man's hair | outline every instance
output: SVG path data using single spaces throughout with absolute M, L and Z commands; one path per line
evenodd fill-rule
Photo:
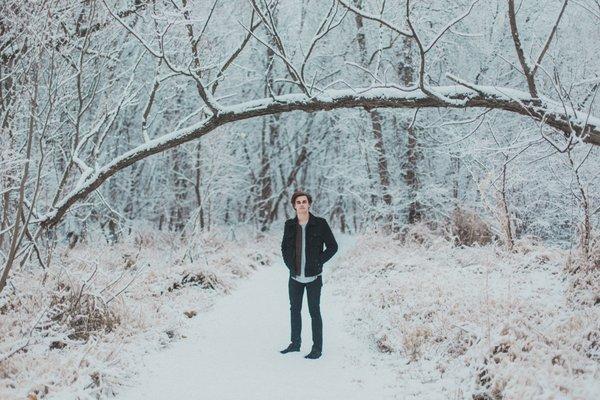
M 292 207 L 294 207 L 295 201 L 298 197 L 302 196 L 306 196 L 309 204 L 312 204 L 312 197 L 307 193 L 301 191 L 297 191 L 292 195 L 291 200 Z

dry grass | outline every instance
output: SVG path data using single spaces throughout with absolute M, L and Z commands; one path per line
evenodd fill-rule
M 36 326 L 36 329 L 41 331 L 51 329 L 57 329 L 56 324 L 61 325 L 67 329 L 57 328 L 66 333 L 69 339 L 87 341 L 91 335 L 99 335 L 114 331 L 120 321 L 119 317 L 113 308 L 110 307 L 102 297 L 91 293 L 82 286 L 80 289 L 60 291 L 51 294 L 52 298 L 46 320 Z
M 591 236 L 590 245 L 590 249 L 586 252 L 576 248 L 569 256 L 565 264 L 565 270 L 567 277 L 568 284 L 567 291 L 567 298 L 572 307 L 600 306 L 600 236 L 596 234 Z
M 410 246 L 421 246 L 427 248 L 434 247 L 440 243 L 445 244 L 453 238 L 450 227 L 447 225 L 442 225 L 427 221 L 424 221 L 413 224 L 407 225 L 405 227 L 398 236 L 401 243 Z
M 240 232 L 240 240 L 225 240 L 223 232 L 202 233 L 187 240 L 180 237 L 138 228 L 120 242 L 111 245 L 98 238 L 89 237 L 70 248 L 67 243 L 57 249 L 56 261 L 46 272 L 31 267 L 14 273 L 10 286 L 0 297 L 0 399 L 22 399 L 29 395 L 41 399 L 48 397 L 90 399 L 112 397 L 123 382 L 129 379 L 136 369 L 140 357 L 149 349 L 161 347 L 181 337 L 181 330 L 191 318 L 201 313 L 219 297 L 234 289 L 238 280 L 250 275 L 259 268 L 269 266 L 274 258 L 279 256 L 278 241 L 270 237 L 258 239 L 248 232 Z M 189 248 L 202 249 L 189 257 Z
M 486 245 L 491 243 L 494 236 L 488 223 L 482 219 L 478 213 L 470 210 L 460 208 L 456 208 L 452 215 L 452 232 L 454 236 L 456 244 L 468 246 L 479 245 Z
M 422 371 L 424 375 L 416 380 L 431 382 L 432 398 L 453 398 L 459 390 L 467 398 L 494 399 L 538 399 L 561 398 L 593 399 L 600 387 L 600 312 L 596 304 L 570 304 L 563 267 L 567 252 L 550 248 L 531 239 L 519 242 L 519 251 L 508 251 L 501 246 L 469 247 L 456 247 L 449 241 L 428 239 L 420 243 L 436 243 L 430 247 L 419 245 L 412 241 L 400 242 L 379 235 L 371 234 L 358 237 L 356 246 L 341 259 L 330 280 L 347 300 L 348 315 L 354 317 L 354 328 L 357 335 L 372 342 L 374 348 L 389 355 L 390 361 L 402 376 Z M 594 292 L 589 285 L 580 292 L 591 296 Z

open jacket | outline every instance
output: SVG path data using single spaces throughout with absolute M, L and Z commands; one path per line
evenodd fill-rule
M 323 264 L 333 257 L 338 249 L 338 245 L 330 228 L 327 222 L 324 218 L 317 217 L 309 212 L 309 218 L 305 228 L 306 238 L 305 249 L 305 257 L 306 261 L 305 272 L 305 276 L 316 276 L 322 272 Z M 289 219 L 285 222 L 283 239 L 281 245 L 282 254 L 285 264 L 292 275 L 296 275 L 295 268 L 295 246 L 296 234 L 298 227 L 298 218 L 297 217 Z M 323 250 L 324 244 L 326 248 Z

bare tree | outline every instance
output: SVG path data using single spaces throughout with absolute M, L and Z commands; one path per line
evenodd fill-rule
M 42 233 L 70 217 L 80 224 L 92 218 L 106 222 L 120 220 L 119 214 L 129 215 L 146 200 L 133 198 L 139 186 L 165 188 L 167 178 L 146 167 L 130 171 L 134 186 L 116 182 L 121 171 L 148 157 L 182 146 L 168 157 L 151 160 L 169 169 L 177 196 L 169 197 L 167 206 L 156 199 L 149 208 L 162 223 L 185 223 L 192 202 L 201 209 L 202 226 L 211 226 L 220 215 L 229 215 L 236 206 L 248 217 L 247 199 L 220 201 L 214 182 L 217 173 L 208 169 L 207 156 L 228 158 L 228 154 L 215 155 L 198 140 L 209 134 L 227 139 L 238 157 L 247 156 L 253 166 L 260 157 L 261 169 L 238 168 L 247 188 L 252 180 L 263 184 L 253 196 L 265 202 L 260 219 L 267 225 L 279 215 L 288 185 L 310 183 L 329 197 L 330 208 L 360 210 L 362 193 L 347 202 L 312 171 L 305 161 L 316 153 L 323 157 L 332 154 L 314 149 L 332 136 L 328 126 L 313 126 L 291 146 L 283 125 L 287 115 L 296 118 L 295 130 L 314 117 L 298 115 L 355 108 L 368 110 L 377 158 L 377 179 L 383 191 L 383 203 L 390 206 L 398 196 L 392 181 L 393 147 L 384 142 L 386 121 L 382 109 L 419 110 L 495 110 L 547 129 L 538 131 L 562 153 L 577 147 L 600 145 L 600 122 L 594 100 L 598 77 L 578 69 L 582 81 L 563 85 L 561 72 L 569 68 L 559 65 L 553 52 L 565 19 L 575 19 L 568 12 L 579 4 L 563 2 L 553 14 L 540 43 L 530 38 L 541 36 L 522 21 L 513 1 L 508 1 L 506 30 L 510 47 L 499 38 L 499 45 L 516 59 L 503 61 L 507 72 L 501 77 L 481 74 L 482 66 L 467 58 L 475 56 L 463 49 L 478 33 L 479 11 L 486 11 L 484 2 L 452 2 L 451 11 L 439 12 L 408 0 L 400 7 L 371 10 L 371 2 L 327 1 L 302 12 L 302 20 L 294 19 L 296 2 L 277 8 L 278 2 L 252 1 L 248 3 L 210 2 L 208 7 L 193 7 L 192 2 L 137 2 L 125 9 L 107 0 L 67 5 L 67 1 L 41 2 L 27 14 L 14 1 L 4 8 L 1 30 L 0 123 L 16 160 L 24 160 L 18 178 L 11 178 L 2 193 L 0 244 L 3 256 L 2 276 L 8 276 L 12 264 L 38 254 Z M 449 135 L 441 130 L 434 136 L 411 123 L 397 133 L 407 137 L 405 185 L 415 194 L 423 189 L 418 173 L 429 160 L 420 160 L 419 150 Z M 401 53 L 396 47 L 410 44 L 416 69 L 388 80 L 386 68 L 367 68 L 373 55 Z M 265 140 L 261 152 L 252 152 L 258 141 L 231 139 L 232 131 L 241 124 Z M 458 69 L 442 50 L 449 48 L 466 58 Z M 413 200 L 409 207 L 409 220 L 419 220 L 421 204 Z M 373 25 L 381 37 L 368 41 L 360 33 Z M 594 66 L 592 50 L 576 63 Z M 276 24 L 275 8 L 282 18 L 287 24 Z M 30 79 L 34 64 L 37 69 L 37 82 Z M 346 49 L 359 43 L 358 55 Z M 162 198 L 161 190 L 155 188 L 154 199 Z M 165 209 L 174 210 L 170 218 L 162 214 Z M 561 51 L 569 51 L 569 45 L 561 43 Z M 193 159 L 185 150 L 193 145 Z M 402 62 L 413 64 L 408 54 Z M 381 194 L 374 190 L 365 196 Z M 535 49 L 534 58 L 527 49 Z

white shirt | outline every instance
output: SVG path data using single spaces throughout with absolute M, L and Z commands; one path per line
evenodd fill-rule
M 306 224 L 300 224 L 302 231 L 302 239 L 301 262 L 301 270 L 299 276 L 292 276 L 293 279 L 301 283 L 308 283 L 312 282 L 317 279 L 320 274 L 315 276 L 307 277 L 305 275 L 306 260 L 305 256 L 306 242 Z

